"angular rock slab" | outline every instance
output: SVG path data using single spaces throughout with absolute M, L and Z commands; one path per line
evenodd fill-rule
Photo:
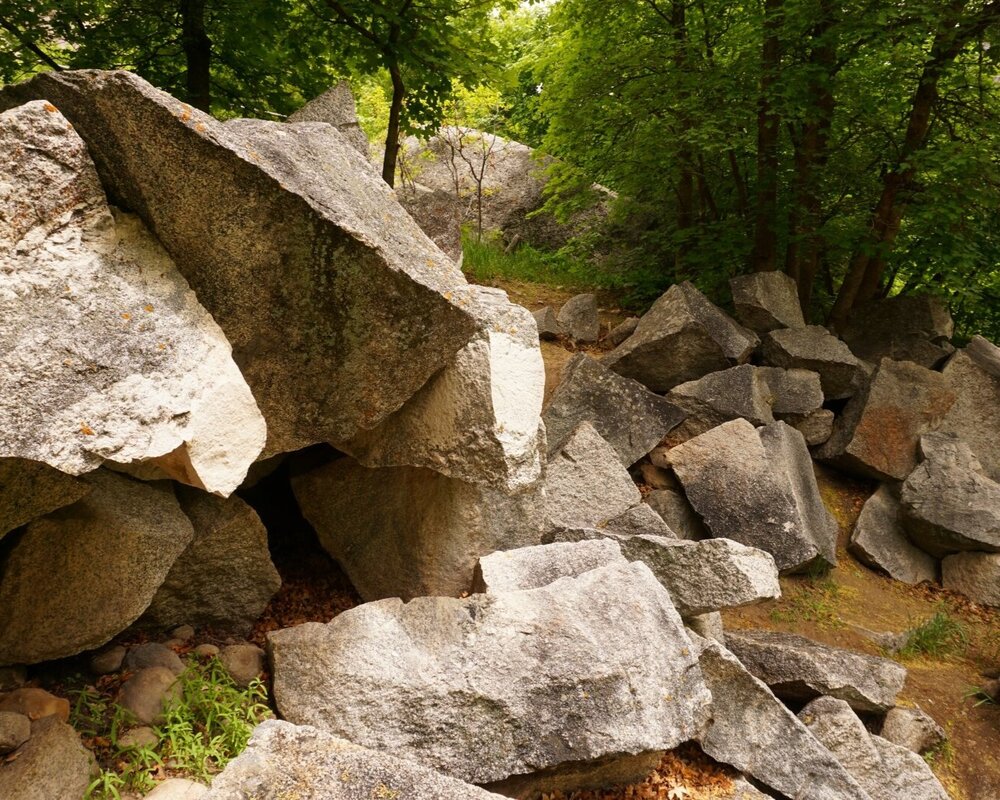
M 727 632 L 727 646 L 740 660 L 749 672 L 767 684 L 775 694 L 783 699 L 803 701 L 820 696 L 829 696 L 844 700 L 858 711 L 883 712 L 893 707 L 906 679 L 906 669 L 892 660 L 825 645 L 797 635 L 761 630 L 743 630 Z
M 688 415 L 670 438 L 671 443 L 678 443 L 694 437 L 728 421 L 743 418 L 756 426 L 769 424 L 775 421 L 772 411 L 773 397 L 771 388 L 758 368 L 751 365 L 742 365 L 710 374 L 695 381 L 687 382 L 673 388 L 665 397 Z
M 840 763 L 774 695 L 765 684 L 750 674 L 733 654 L 715 642 L 702 640 L 699 662 L 713 698 L 711 722 L 698 740 L 705 752 L 717 760 L 731 765 L 785 796 L 807 800 L 873 800 Z
M 942 375 L 910 362 L 883 359 L 863 389 L 853 396 L 835 423 L 831 437 L 817 452 L 817 457 L 855 475 L 882 480 L 904 480 L 917 464 L 917 452 L 920 436 L 939 425 L 955 401 L 955 395 Z
M 959 592 L 975 602 L 984 605 L 1000 607 L 1000 553 L 965 552 L 947 556 L 942 563 L 942 584 L 944 588 Z
M 78 476 L 108 461 L 124 464 L 151 464 L 174 479 L 227 495 L 237 488 L 265 443 L 265 423 L 233 357 L 227 337 L 202 306 L 166 252 L 134 215 L 112 214 L 84 142 L 53 105 L 39 100 L 0 114 L 0 275 L 0 340 L 5 343 L 0 375 L 0 456 L 30 459 Z
M 608 337 L 612 344 L 616 346 L 622 343 L 634 333 L 638 325 L 639 321 L 639 317 L 630 317 L 625 320 L 616 326 L 609 332 Z
M 577 577 L 585 572 L 615 563 L 627 563 L 619 545 L 613 538 L 594 538 L 577 541 L 561 541 L 524 548 L 496 552 L 480 558 L 476 569 L 473 592 L 497 593 L 538 588 L 546 586 L 563 577 Z
M 1000 485 L 976 471 L 951 463 L 926 460 L 911 473 L 901 487 L 901 506 L 904 516 L 904 527 L 911 540 L 924 551 L 939 558 L 954 552 L 973 551 L 1000 552 Z
M 562 327 L 558 320 L 555 312 L 551 306 L 547 306 L 532 313 L 538 332 L 539 339 L 544 340 L 554 340 L 564 334 Z
M 600 335 L 600 324 L 596 297 L 592 294 L 580 294 L 569 299 L 562 307 L 557 315 L 557 321 L 564 332 L 573 340 L 584 342 L 596 342 Z
M 177 493 L 182 509 L 193 525 L 194 536 L 192 541 L 176 560 L 140 621 L 139 626 L 166 631 L 180 625 L 207 626 L 215 630 L 245 635 L 281 586 L 281 579 L 270 558 L 267 531 L 254 510 L 242 500 L 234 496 L 224 500 L 186 487 L 178 487 Z
M 501 796 L 397 757 L 358 746 L 310 726 L 299 726 L 277 720 L 266 720 L 254 730 L 247 748 L 213 779 L 211 787 L 201 800 L 244 800 L 248 798 L 299 798 L 303 800 L 375 800 L 379 798 L 406 800 L 503 800 Z
M 919 548 L 913 545 L 905 531 L 897 492 L 889 484 L 883 484 L 865 503 L 853 529 L 848 547 L 852 554 L 869 567 L 881 570 L 896 580 L 912 584 L 935 581 L 937 574 L 937 564 L 935 559 Z
M 316 97 L 294 112 L 286 119 L 286 123 L 317 122 L 326 123 L 335 127 L 344 138 L 367 159 L 369 155 L 369 142 L 358 121 L 355 99 L 347 80 L 342 80 L 326 91 Z
M 800 328 L 805 326 L 795 280 L 780 270 L 747 274 L 730 279 L 730 285 L 737 318 L 743 325 L 760 334 L 779 328 Z
M 689 282 L 671 286 L 640 320 L 633 334 L 602 360 L 603 364 L 621 375 L 637 380 L 655 392 L 665 392 L 677 385 L 746 361 L 760 341 L 752 331 L 738 324 L 712 303 Z
M 550 457 L 545 477 L 545 505 L 547 517 L 551 527 L 599 527 L 641 502 L 641 495 L 610 444 L 587 422 L 582 422 L 574 429 L 557 454 Z
M 365 604 L 339 615 L 328 625 L 311 623 L 269 634 L 275 696 L 280 715 L 293 723 L 313 725 L 362 746 L 390 752 L 470 783 L 488 783 L 569 765 L 574 768 L 662 751 L 694 737 L 706 722 L 709 699 L 690 641 L 666 592 L 644 564 L 619 564 L 564 578 L 543 588 L 460 599 L 423 597 L 404 605 L 398 599 Z
M 776 329 L 764 336 L 762 346 L 765 363 L 773 367 L 805 369 L 819 373 L 824 396 L 828 399 L 843 399 L 853 395 L 862 381 L 865 373 L 861 363 L 851 352 L 846 344 L 820 326 L 811 325 L 801 328 Z
M 0 540 L 8 532 L 46 514 L 72 504 L 86 496 L 90 489 L 86 483 L 79 479 L 61 472 L 45 464 L 16 458 L 0 458 Z
M 808 451 L 800 434 L 781 421 L 756 430 L 747 420 L 739 419 L 721 425 L 670 450 L 669 458 L 689 500 L 714 536 L 730 539 L 769 552 L 782 572 L 804 569 L 817 560 L 835 565 L 836 523 L 822 504 Z
M 771 396 L 771 411 L 777 418 L 795 420 L 812 414 L 821 409 L 824 399 L 820 375 L 812 370 L 796 369 L 785 369 L 778 367 L 757 367 L 756 369 L 769 387 Z
M 1000 349 L 981 336 L 974 336 L 968 346 L 954 354 L 945 365 L 942 372 L 949 386 L 958 397 L 939 427 L 939 431 L 955 434 L 969 445 L 982 464 L 986 475 L 995 480 L 1000 480 L 1000 449 L 995 445 L 1000 438 Z
M 809 703 L 798 715 L 817 739 L 827 747 L 872 797 L 887 800 L 949 800 L 949 796 L 924 760 L 910 750 L 868 733 L 863 723 L 846 702 L 830 697 L 821 697 Z
M 365 432 L 340 447 L 366 466 L 412 466 L 429 468 L 456 479 L 517 492 L 537 480 L 541 471 L 540 448 L 543 436 L 539 424 L 545 385 L 545 373 L 534 322 L 527 309 L 511 304 L 502 290 L 475 287 L 483 318 L 488 321 L 443 370 L 428 381 L 404 406 L 375 428 Z
M 709 534 L 698 514 L 679 488 L 673 489 L 657 489 L 648 493 L 644 499 L 644 504 L 660 517 L 669 528 L 675 537 L 687 540 L 699 540 L 707 538 Z M 639 531 L 661 535 L 658 531 Z
M 640 534 L 649 534 L 667 538 L 678 538 L 677 534 L 667 525 L 662 516 L 649 505 L 643 503 L 631 508 L 606 522 L 603 529 L 613 533 L 630 536 Z
M 73 728 L 55 717 L 47 717 L 31 724 L 31 737 L 17 752 L 17 756 L 8 763 L 0 764 L 0 796 L 6 800 L 79 800 L 83 798 L 97 768 L 93 756 L 82 744 L 79 736 Z
M 9 554 L 0 583 L 0 664 L 29 664 L 69 656 L 104 644 L 139 618 L 151 602 L 174 562 L 193 538 L 193 527 L 181 510 L 169 485 L 143 483 L 103 470 L 84 477 L 93 490 L 84 500 L 31 523 Z
M 954 323 L 946 307 L 939 299 L 929 295 L 897 295 L 897 296 L 865 304 L 852 311 L 841 333 L 843 339 L 858 358 L 875 363 L 884 358 L 913 362 L 928 368 L 934 368 L 955 350 L 948 341 L 954 333 Z
M 44 74 L 2 90 L 0 108 L 37 98 L 55 103 L 86 142 L 108 194 L 136 212 L 154 232 L 232 344 L 233 354 L 268 424 L 267 455 L 294 450 L 317 442 L 344 443 L 392 414 L 465 346 L 480 326 L 474 296 L 457 267 L 417 227 L 362 155 L 327 124 L 236 121 L 224 124 L 125 72 L 78 71 Z
M 414 467 L 366 468 L 347 458 L 343 458 L 292 477 L 292 486 L 302 512 L 316 531 L 322 546 L 339 562 L 362 597 L 369 601 L 393 596 L 407 599 L 428 595 L 457 595 L 470 590 L 478 557 L 494 551 L 539 544 L 544 522 L 543 501 L 536 486 L 515 495 L 452 479 L 433 471 Z
M 558 451 L 579 423 L 588 421 L 615 450 L 624 466 L 629 467 L 653 449 L 684 417 L 683 411 L 662 397 L 651 392 L 639 383 L 619 375 L 584 353 L 577 353 L 564 367 L 561 381 L 547 404 L 543 416 L 550 455 Z
M 793 427 L 801 433 L 809 446 L 817 446 L 826 442 L 832 434 L 835 420 L 835 415 L 833 411 L 821 408 L 802 418 L 789 422 Z

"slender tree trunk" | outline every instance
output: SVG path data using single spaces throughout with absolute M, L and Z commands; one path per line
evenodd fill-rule
M 764 0 L 764 34 L 757 129 L 757 175 L 754 232 L 754 247 L 752 255 L 752 268 L 756 271 L 768 271 L 777 269 L 778 148 L 780 131 L 780 118 L 774 107 L 772 96 L 779 72 L 781 56 L 779 34 L 783 0 Z
M 694 206 L 695 194 L 694 158 L 690 146 L 684 144 L 678 152 L 679 173 L 676 191 L 678 204 L 677 211 L 677 226 L 681 236 L 681 240 L 675 252 L 675 276 L 679 279 L 683 274 L 687 254 L 692 246 L 686 232 L 693 228 L 695 220 Z M 671 7 L 671 22 L 674 44 L 673 61 L 679 75 L 683 76 L 687 71 L 688 65 L 686 11 L 686 0 L 673 0 Z M 680 127 L 683 133 L 691 126 L 686 111 L 682 109 L 679 119 Z M 689 95 L 682 83 L 678 93 L 679 102 L 682 106 L 688 99 Z
M 186 61 L 186 90 L 188 101 L 194 106 L 206 112 L 210 111 L 211 99 L 211 73 L 212 43 L 205 30 L 205 12 L 206 0 L 180 0 L 180 9 L 182 26 L 181 39 Z
M 390 187 L 394 186 L 396 166 L 400 144 L 399 142 L 401 111 L 405 94 L 405 89 L 398 63 L 394 61 L 390 64 L 389 71 L 392 82 L 393 92 L 391 101 L 382 172 L 383 179 Z
M 739 161 L 734 150 L 730 149 L 727 153 L 733 180 L 736 189 L 737 209 L 740 216 L 745 219 L 749 214 L 749 191 L 747 183 L 743 175 L 739 165 Z

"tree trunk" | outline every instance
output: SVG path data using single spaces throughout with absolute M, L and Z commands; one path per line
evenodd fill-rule
M 191 105 L 209 113 L 211 102 L 211 73 L 212 43 L 205 29 L 205 12 L 206 0 L 180 0 L 180 9 L 182 26 L 181 39 L 186 61 L 186 90 L 188 101 Z
M 765 0 L 764 33 L 757 129 L 757 178 L 755 203 L 754 246 L 751 260 L 754 271 L 768 271 L 777 269 L 777 224 L 778 172 L 778 149 L 780 129 L 780 119 L 772 101 L 772 95 L 779 72 L 781 56 L 779 34 L 783 0 Z
M 389 65 L 389 71 L 392 82 L 393 92 L 391 101 L 382 172 L 383 179 L 390 187 L 394 186 L 395 172 L 399 149 L 400 120 L 403 102 L 405 95 L 405 89 L 398 63 L 394 61 Z
M 690 147 L 686 144 L 681 146 L 678 153 L 679 173 L 676 191 L 678 205 L 677 210 L 677 225 L 681 238 L 675 252 L 675 279 L 679 281 L 684 274 L 686 257 L 691 247 L 690 238 L 687 234 L 694 225 L 695 218 L 694 209 L 695 194 L 694 157 Z M 680 75 L 684 75 L 688 70 L 686 11 L 685 0 L 673 0 L 671 8 L 671 22 L 674 50 L 673 59 L 674 65 Z M 679 119 L 682 135 L 691 127 L 686 111 L 682 110 Z M 690 95 L 682 83 L 678 92 L 679 103 L 683 106 Z

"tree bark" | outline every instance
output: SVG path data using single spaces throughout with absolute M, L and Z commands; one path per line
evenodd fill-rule
M 755 202 L 754 243 L 751 264 L 754 271 L 769 271 L 777 269 L 778 148 L 780 131 L 780 119 L 772 100 L 772 94 L 779 74 L 781 53 L 779 34 L 783 0 L 764 0 L 764 36 L 762 52 L 762 67 L 758 105 L 757 136 L 757 177 Z
M 206 0 L 180 0 L 180 9 L 182 26 L 181 41 L 186 61 L 186 91 L 189 104 L 209 113 L 211 102 L 211 73 L 212 43 L 205 30 L 205 12 Z
M 385 146 L 385 151 L 382 169 L 382 178 L 390 187 L 394 186 L 395 173 L 399 149 L 400 120 L 403 102 L 405 95 L 405 88 L 398 62 L 393 59 L 388 66 L 393 88 Z

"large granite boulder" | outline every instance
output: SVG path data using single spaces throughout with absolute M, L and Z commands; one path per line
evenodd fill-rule
M 709 374 L 695 381 L 690 381 L 674 387 L 665 398 L 687 414 L 686 419 L 671 433 L 670 442 L 678 443 L 699 435 L 727 421 L 743 418 L 756 426 L 769 424 L 775 421 L 772 411 L 774 398 L 771 388 L 758 368 L 745 364 Z
M 698 740 L 704 751 L 716 760 L 730 764 L 785 797 L 807 800 L 877 800 L 867 793 L 841 764 L 775 696 L 766 685 L 748 672 L 734 655 L 714 641 L 701 640 L 699 663 L 713 697 L 711 722 Z
M 342 80 L 301 107 L 286 119 L 287 123 L 320 122 L 329 124 L 336 128 L 345 139 L 367 159 L 369 155 L 370 146 L 367 137 L 361 128 L 358 120 L 355 100 L 349 84 L 346 80 Z
M 589 293 L 574 296 L 565 302 L 557 314 L 557 321 L 565 334 L 575 341 L 584 342 L 596 342 L 600 336 L 600 322 L 596 296 Z
M 864 304 L 853 310 L 839 334 L 858 358 L 875 363 L 884 358 L 913 362 L 928 368 L 934 368 L 955 350 L 949 341 L 954 332 L 954 324 L 948 309 L 938 298 L 924 294 L 912 294 L 878 300 Z
M 624 466 L 629 467 L 652 450 L 685 416 L 679 408 L 635 381 L 619 375 L 584 353 L 578 353 L 564 366 L 561 381 L 546 406 L 543 416 L 550 455 L 557 452 L 580 423 L 586 421 L 614 448 Z
M 221 632 L 245 635 L 281 586 L 281 579 L 270 558 L 267 532 L 253 508 L 235 496 L 224 500 L 187 487 L 178 487 L 177 495 L 182 509 L 193 525 L 194 535 L 191 542 L 174 563 L 139 622 L 141 626 L 166 631 L 181 625 L 206 626 Z
M 820 326 L 811 325 L 805 327 L 774 330 L 763 337 L 762 350 L 765 362 L 770 366 L 811 370 L 819 374 L 824 395 L 828 399 L 842 399 L 852 396 L 862 382 L 865 374 L 862 364 L 852 353 L 846 344 Z
M 0 583 L 0 664 L 29 664 L 73 655 L 102 645 L 137 620 L 148 607 L 175 561 L 193 539 L 192 525 L 182 511 L 169 485 L 143 483 L 102 469 L 84 477 L 92 490 L 83 500 L 30 523 L 7 557 Z
M 869 567 L 881 570 L 896 580 L 912 584 L 935 581 L 937 574 L 936 560 L 912 543 L 905 532 L 897 490 L 889 484 L 883 484 L 865 503 L 852 531 L 848 548 L 852 554 Z
M 712 303 L 689 282 L 671 286 L 640 320 L 635 332 L 602 359 L 605 366 L 624 376 L 637 380 L 655 392 L 665 392 L 680 384 L 747 361 L 759 342 L 757 335 L 737 323 Z
M 0 336 L 6 354 L 0 365 L 0 457 L 16 457 L 45 463 L 76 476 L 108 462 L 145 465 L 173 478 L 228 496 L 238 486 L 265 443 L 265 424 L 221 329 L 201 304 L 167 253 L 136 216 L 112 213 L 83 140 L 53 105 L 38 100 L 0 114 L 0 265 L 6 277 L 0 292 Z
M 955 434 L 969 445 L 982 464 L 986 475 L 995 480 L 1000 480 L 1000 448 L 995 447 L 1000 435 L 1000 349 L 981 336 L 974 336 L 968 346 L 954 354 L 945 365 L 942 372 L 948 385 L 956 395 L 956 400 L 941 424 L 939 430 Z
M 781 572 L 801 570 L 818 561 L 831 565 L 836 563 L 836 523 L 822 504 L 808 451 L 801 435 L 782 421 L 756 430 L 750 422 L 740 419 L 721 425 L 670 450 L 669 459 L 688 499 L 713 535 L 730 539 L 771 553 Z
M 924 760 L 912 751 L 869 733 L 864 724 L 845 701 L 829 697 L 821 697 L 807 704 L 798 715 L 812 733 L 840 762 L 872 797 L 882 800 L 949 800 L 949 796 Z
M 730 284 L 737 320 L 760 335 L 779 328 L 800 328 L 806 326 L 798 296 L 797 284 L 793 278 L 782 271 L 769 271 L 749 274 L 732 278 Z
M 962 593 L 975 602 L 984 605 L 1000 607 L 1000 553 L 964 552 L 948 556 L 942 560 L 942 584 L 945 588 Z
M 482 326 L 477 297 L 453 262 L 426 238 L 361 154 L 327 123 L 288 124 L 255 120 L 220 122 L 126 72 L 81 71 L 42 74 L 25 83 L 6 87 L 0 95 L 0 108 L 42 98 L 58 107 L 86 142 L 108 196 L 133 210 L 153 231 L 231 343 L 234 357 L 267 421 L 267 455 L 321 442 L 342 444 L 383 421 L 451 360 Z M 144 320 L 141 304 L 132 322 Z
M 0 796 L 6 800 L 80 800 L 86 795 L 89 784 L 98 770 L 92 754 L 83 745 L 77 732 L 67 724 L 53 716 L 34 721 L 31 726 L 31 738 L 0 766 Z
M 200 800 L 282 800 L 296 798 L 309 800 L 503 800 L 500 796 L 392 755 L 361 747 L 309 726 L 297 726 L 280 720 L 266 720 L 255 729 L 246 749 L 213 779 L 211 788 Z
M 37 518 L 82 499 L 91 490 L 83 480 L 59 471 L 45 464 L 16 458 L 0 458 L 0 540 L 7 533 Z
M 655 765 L 659 753 L 695 737 L 707 721 L 709 697 L 690 642 L 667 593 L 644 564 L 614 564 L 530 590 L 476 595 L 463 599 L 422 597 L 405 604 L 396 599 L 364 604 L 340 615 L 327 625 L 309 623 L 269 634 L 275 701 L 282 717 L 294 723 L 312 725 L 357 744 L 410 759 L 461 780 L 487 785 L 544 771 L 550 781 L 565 766 L 573 776 L 554 788 L 604 784 L 610 769 L 618 778 L 642 776 Z
M 916 465 L 918 443 L 921 435 L 937 427 L 955 402 L 955 395 L 942 375 L 913 363 L 885 358 L 879 364 L 863 389 L 853 396 L 835 423 L 832 435 L 817 453 L 818 457 L 856 475 L 883 480 L 904 480 Z
M 821 696 L 830 696 L 845 700 L 853 708 L 860 711 L 883 712 L 895 706 L 897 698 L 903 687 L 907 673 L 905 668 L 891 660 L 825 645 L 798 635 L 762 630 L 727 631 L 727 645 L 749 672 L 767 684 L 776 695 L 784 699 L 802 701 Z
M 393 596 L 408 599 L 425 595 L 457 595 L 470 590 L 477 559 L 493 551 L 539 544 L 544 520 L 542 497 L 535 486 L 514 495 L 454 479 L 430 470 L 413 467 L 366 468 L 346 457 L 292 476 L 293 491 L 304 515 L 316 531 L 321 544 L 343 568 L 362 597 L 368 601 Z

